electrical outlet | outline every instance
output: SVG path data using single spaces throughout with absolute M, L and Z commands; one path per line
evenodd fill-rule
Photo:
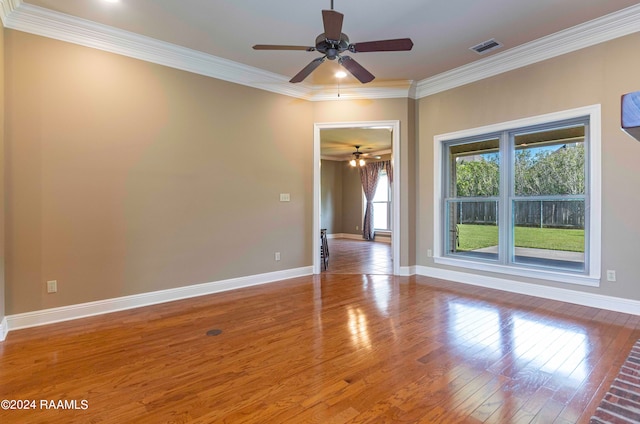
M 432 257 L 433 256 L 432 251 L 433 250 L 429 249 L 427 251 L 427 255 L 428 257 Z
M 56 293 L 57 291 L 57 280 L 49 280 L 51 281 L 47 281 L 47 293 Z
M 281 256 L 280 252 L 275 252 L 275 261 L 279 261 L 281 260 Z
M 606 271 L 607 281 L 614 282 L 616 281 L 616 271 L 614 270 L 608 270 Z
M 359 226 L 356 226 L 355 229 L 357 232 L 359 230 Z

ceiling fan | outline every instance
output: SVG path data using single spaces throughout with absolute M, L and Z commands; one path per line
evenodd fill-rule
M 376 77 L 352 58 L 341 54 L 347 51 L 354 53 L 389 51 L 407 51 L 412 49 L 413 43 L 410 38 L 395 39 L 355 43 L 351 44 L 347 35 L 341 32 L 344 15 L 333 9 L 333 0 L 331 0 L 331 10 L 322 10 L 324 32 L 315 39 L 315 47 L 294 45 L 269 45 L 259 44 L 252 47 L 256 50 L 289 50 L 318 51 L 324 55 L 311 62 L 290 80 L 291 83 L 297 83 L 302 81 L 327 59 L 332 60 L 337 59 L 341 65 L 362 83 L 368 83 Z
M 349 164 L 353 167 L 359 166 L 361 167 L 365 166 L 365 161 L 360 157 L 362 156 L 366 156 L 367 154 L 359 151 L 360 146 L 355 145 L 356 151 L 352 153 L 353 158 L 350 160 Z

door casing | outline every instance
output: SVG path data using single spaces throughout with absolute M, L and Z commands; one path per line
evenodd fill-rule
M 318 123 L 314 123 L 314 154 L 313 191 L 313 227 L 312 231 L 313 249 L 313 274 L 319 274 L 321 270 L 319 234 L 320 234 L 320 218 L 321 196 L 320 190 L 321 170 L 321 129 L 376 127 L 392 127 L 392 159 L 394 175 L 392 186 L 393 193 L 392 212 L 392 239 L 393 275 L 400 275 L 400 247 L 401 243 L 400 214 L 401 195 L 400 188 L 401 167 L 400 156 L 400 120 L 389 120 L 387 121 L 367 121 Z

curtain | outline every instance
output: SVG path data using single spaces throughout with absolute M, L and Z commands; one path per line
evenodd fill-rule
M 390 185 L 393 181 L 393 169 L 391 160 L 387 160 L 380 162 L 383 164 L 383 168 L 386 172 L 389 180 Z
M 360 177 L 364 193 L 365 193 L 366 201 L 365 215 L 362 230 L 363 228 L 363 238 L 366 240 L 373 240 L 375 235 L 373 224 L 373 198 L 374 198 L 377 187 L 379 172 L 386 167 L 383 162 L 375 162 L 371 163 L 367 163 L 364 167 L 359 168 Z

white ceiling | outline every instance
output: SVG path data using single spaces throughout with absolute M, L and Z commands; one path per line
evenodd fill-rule
M 384 0 L 335 0 L 334 8 L 345 15 L 343 30 L 353 42 L 409 37 L 415 42 L 411 52 L 384 52 L 351 54 L 354 58 L 376 76 L 375 84 L 396 84 L 400 81 L 422 81 L 485 58 L 468 49 L 472 46 L 493 38 L 504 44 L 503 48 L 485 56 L 495 55 L 623 9 L 637 5 L 637 0 L 411 0 L 394 1 Z M 120 0 L 117 4 L 102 0 L 0 0 L 6 10 L 8 3 L 16 5 L 15 9 L 37 6 L 59 13 L 47 18 L 59 19 L 62 13 L 187 48 L 286 77 L 286 81 L 317 56 L 317 52 L 291 51 L 253 51 L 253 44 L 275 44 L 314 45 L 315 37 L 323 31 L 321 9 L 330 9 L 330 0 Z M 320 85 L 335 84 L 333 73 L 339 65 L 328 60 L 306 80 L 305 84 Z M 351 75 L 341 84 L 359 84 Z
M 320 133 L 321 155 L 323 159 L 346 161 L 352 159 L 352 153 L 356 151 L 355 146 L 359 146 L 358 151 L 362 152 L 364 157 L 387 154 L 391 153 L 392 139 L 392 128 L 366 127 L 358 127 L 354 128 L 332 128 L 322 129 Z

